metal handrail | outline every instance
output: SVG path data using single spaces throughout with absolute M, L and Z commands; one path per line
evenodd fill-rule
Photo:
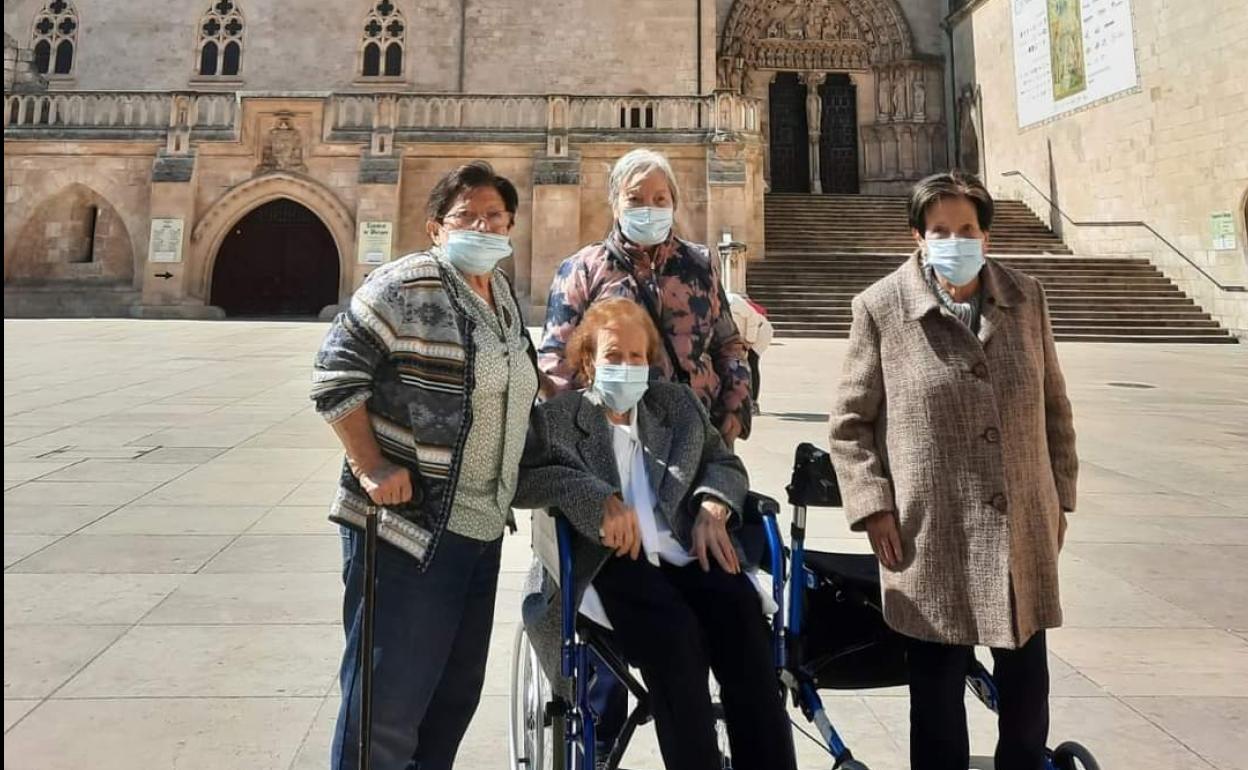
M 1241 285 L 1227 285 L 1222 283 L 1203 269 L 1161 234 L 1146 222 L 1133 220 L 1109 220 L 1080 222 L 1073 219 L 1059 207 L 1036 185 L 1021 171 L 1013 170 L 1001 173 L 1003 177 L 1019 177 L 1034 190 L 1055 211 L 1067 222 L 1077 227 L 1137 227 L 1145 229 L 1212 283 L 1220 290 L 1230 292 L 1248 292 L 1248 287 Z

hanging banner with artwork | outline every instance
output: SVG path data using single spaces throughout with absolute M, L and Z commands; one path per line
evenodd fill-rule
M 1026 127 L 1092 104 L 1137 87 L 1138 77 L 1130 0 L 1012 0 L 1016 90 L 1019 126 Z

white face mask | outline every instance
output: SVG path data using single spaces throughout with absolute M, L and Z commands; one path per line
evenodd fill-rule
M 592 384 L 593 389 L 601 395 L 604 402 L 612 411 L 622 414 L 629 412 L 645 394 L 649 386 L 650 366 L 644 365 L 620 364 L 616 365 L 603 363 L 596 366 L 594 380 Z
M 982 240 L 973 238 L 929 238 L 925 239 L 927 261 L 936 272 L 955 286 L 963 286 L 973 281 L 985 264 Z
M 508 236 L 469 230 L 449 230 L 442 248 L 448 261 L 462 273 L 476 275 L 488 274 L 493 271 L 497 263 L 511 255 L 512 249 Z
M 636 207 L 623 209 L 620 214 L 619 220 L 621 231 L 626 238 L 642 247 L 649 247 L 665 241 L 671 232 L 674 212 L 672 208 L 652 207 Z

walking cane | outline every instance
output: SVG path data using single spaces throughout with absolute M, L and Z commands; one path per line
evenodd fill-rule
M 361 639 L 361 707 L 359 737 L 359 770 L 368 770 L 371 766 L 371 729 L 373 658 L 373 642 L 376 578 L 376 564 L 378 540 L 376 507 L 368 506 L 365 516 L 365 552 L 363 621 Z

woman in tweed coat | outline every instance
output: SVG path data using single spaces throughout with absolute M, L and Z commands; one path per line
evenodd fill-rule
M 1057 565 L 1068 513 L 1074 509 L 1077 462 L 1071 410 L 1057 356 L 1044 291 L 1036 280 L 984 257 L 992 220 L 993 200 L 977 178 L 956 172 L 931 177 L 917 184 L 910 203 L 910 223 L 920 250 L 905 264 L 854 299 L 850 344 L 831 422 L 832 453 L 851 529 L 867 532 L 880 562 L 886 622 L 910 639 L 911 763 L 913 770 L 966 770 L 969 752 L 963 699 L 965 674 L 974 645 L 992 647 L 1001 701 L 996 766 L 999 770 L 1042 770 L 1048 726 L 1048 681 L 1045 629 L 1061 625 Z

